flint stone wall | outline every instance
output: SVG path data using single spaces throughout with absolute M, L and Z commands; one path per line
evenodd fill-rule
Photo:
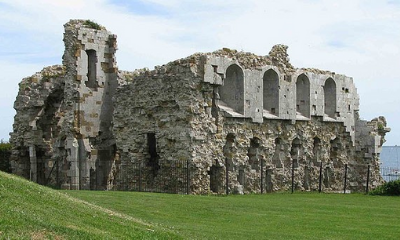
M 337 191 L 343 189 L 343 165 L 349 164 L 349 189 L 357 191 L 365 187 L 366 165 L 372 166 L 371 181 L 372 188 L 382 182 L 379 172 L 379 154 L 386 133 L 390 131 L 383 116 L 369 122 L 358 119 L 359 98 L 352 79 L 343 75 L 316 69 L 296 69 L 290 64 L 286 45 L 275 45 L 266 57 L 224 48 L 212 53 L 200 53 L 159 66 L 153 70 L 117 71 L 115 58 L 116 36 L 100 26 L 84 20 L 72 20 L 65 25 L 63 65 L 48 67 L 28 78 L 22 80 L 14 107 L 17 112 L 10 141 L 13 145 L 11 161 L 13 172 L 38 183 L 66 189 L 99 189 L 136 190 L 137 184 L 145 182 L 149 189 L 163 188 L 166 192 L 177 192 L 176 186 L 189 186 L 189 192 L 197 194 L 226 192 L 245 193 L 287 190 L 290 186 L 291 167 L 295 166 L 295 185 L 298 190 L 316 190 L 318 181 L 319 169 L 322 163 L 324 191 Z M 177 175 L 173 173 L 177 167 L 190 175 Z
M 157 144 L 157 163 L 162 164 L 167 161 L 190 160 L 191 193 L 225 192 L 225 172 L 228 168 L 228 191 L 240 193 L 260 192 L 262 183 L 268 191 L 286 190 L 290 187 L 291 165 L 295 160 L 295 187 L 300 190 L 316 190 L 318 186 L 319 169 L 322 162 L 324 191 L 338 191 L 343 189 L 344 169 L 345 164 L 349 165 L 349 183 L 351 191 L 359 191 L 365 187 L 365 179 L 368 164 L 372 165 L 371 186 L 377 186 L 382 180 L 378 168 L 379 150 L 387 130 L 378 131 L 376 123 L 367 123 L 358 119 L 358 95 L 351 78 L 329 72 L 312 69 L 295 69 L 284 60 L 279 60 L 280 65 L 264 65 L 273 63 L 270 56 L 263 57 L 245 53 L 239 53 L 227 49 L 207 54 L 197 54 L 157 67 L 152 71 L 145 71 L 133 78 L 133 82 L 119 88 L 115 97 L 114 131 L 122 164 L 121 169 L 127 169 L 131 162 L 154 162 L 149 153 L 148 134 L 154 134 Z M 274 114 L 263 108 L 263 74 L 272 68 L 279 77 L 279 112 Z M 231 88 L 233 96 L 238 86 L 244 89 L 237 99 L 229 104 L 221 100 L 221 90 L 229 79 L 227 71 L 233 64 L 238 69 L 243 69 L 243 84 Z M 296 78 L 306 76 L 310 81 L 309 117 L 297 112 L 296 103 Z M 330 116 L 325 113 L 324 84 L 328 78 L 335 82 L 335 116 Z M 288 59 L 285 46 L 278 46 L 273 48 L 270 55 Z M 130 179 L 134 174 L 128 170 L 120 174 L 122 180 Z M 131 189 L 135 179 L 121 183 L 122 188 Z M 153 178 L 156 183 L 163 174 L 159 171 Z M 261 181 L 261 173 L 268 173 L 270 177 Z M 358 130 L 355 126 L 357 121 L 365 127 Z M 362 135 L 362 147 L 358 146 L 360 140 L 354 137 Z M 386 127 L 383 117 L 378 123 Z M 365 158 L 366 152 L 373 152 L 369 158 Z M 241 100 L 244 108 L 237 107 Z

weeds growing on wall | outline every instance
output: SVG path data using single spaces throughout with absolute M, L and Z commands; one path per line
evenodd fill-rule
M 90 20 L 86 20 L 84 23 L 85 26 L 89 28 L 99 30 L 103 29 L 104 28 L 100 25 Z

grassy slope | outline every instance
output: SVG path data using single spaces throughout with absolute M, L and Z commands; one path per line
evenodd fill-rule
M 82 199 L 89 200 L 99 205 L 172 229 L 187 238 L 208 239 L 400 239 L 400 197 L 383 197 L 354 194 L 323 194 L 313 193 L 252 195 L 223 197 L 207 196 L 192 196 L 146 193 L 122 192 L 102 192 L 72 191 L 67 193 Z
M 326 194 L 273 194 L 220 197 L 210 196 L 192 196 L 163 194 L 120 192 L 68 191 L 68 195 L 29 182 L 20 178 L 0 172 L 0 239 L 24 239 L 41 239 L 45 238 L 62 239 L 108 239 L 112 238 L 127 239 L 176 239 L 181 237 L 202 239 L 356 239 L 400 239 L 400 198 L 358 195 Z M 69 195 L 88 201 L 77 200 Z M 152 225 L 144 223 L 137 219 L 151 223 Z
M 148 225 L 134 218 L 134 213 L 129 216 L 114 212 L 74 198 L 54 190 L 49 189 L 8 174 L 0 172 L 0 239 L 43 239 L 47 238 L 54 239 L 109 239 L 113 238 L 132 239 L 175 239 L 180 237 L 159 227 Z

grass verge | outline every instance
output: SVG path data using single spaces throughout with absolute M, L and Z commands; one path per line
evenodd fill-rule
M 178 235 L 142 221 L 135 218 L 133 214 L 129 215 L 122 214 L 72 197 L 61 192 L 44 187 L 12 175 L 0 171 L 0 239 L 175 239 L 180 238 Z

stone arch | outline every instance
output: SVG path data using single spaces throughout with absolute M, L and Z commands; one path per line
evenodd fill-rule
M 324 113 L 330 117 L 334 118 L 335 117 L 336 109 L 336 104 L 337 106 L 336 99 L 336 85 L 335 81 L 331 78 L 329 78 L 325 81 L 324 88 Z
M 263 109 L 269 111 L 269 113 L 273 114 L 277 116 L 279 115 L 279 77 L 277 73 L 277 72 L 272 69 L 268 69 L 264 74 L 263 79 Z
M 85 85 L 90 88 L 94 90 L 97 90 L 98 86 L 97 77 L 97 54 L 95 50 L 91 49 L 90 50 L 86 50 L 87 58 L 87 81 L 85 81 Z
M 305 74 L 301 74 L 297 79 L 296 84 L 296 108 L 297 112 L 305 117 L 310 117 L 310 82 L 308 78 Z
M 224 80 L 224 84 L 221 88 L 220 95 L 222 101 L 227 104 L 227 106 L 231 108 L 236 112 L 244 114 L 244 74 L 242 69 L 236 64 L 232 64 L 227 68 L 226 73 L 226 77 Z

